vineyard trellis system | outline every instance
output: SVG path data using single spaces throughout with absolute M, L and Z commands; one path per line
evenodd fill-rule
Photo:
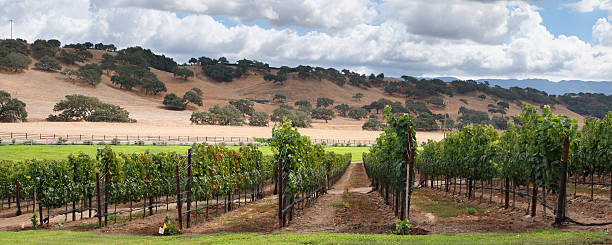
M 148 152 L 136 154 L 115 154 L 108 146 L 98 150 L 96 160 L 84 154 L 70 155 L 68 161 L 29 160 L 20 162 L 4 161 L 0 162 L 0 194 L 7 199 L 16 198 L 18 208 L 17 215 L 21 214 L 21 201 L 26 201 L 26 213 L 32 206 L 32 213 L 38 205 L 38 218 L 41 225 L 55 216 L 72 214 L 73 221 L 77 212 L 83 217 L 83 211 L 89 211 L 89 218 L 94 210 L 100 226 L 108 224 L 108 219 L 124 213 L 130 213 L 130 220 L 133 212 L 142 211 L 143 219 L 147 214 L 151 215 L 163 205 L 169 211 L 169 204 L 176 203 L 180 222 L 185 215 L 189 227 L 191 214 L 204 209 L 215 208 L 222 205 L 226 207 L 224 211 L 230 211 L 235 202 L 239 206 L 247 203 L 249 195 L 252 202 L 263 197 L 263 182 L 273 176 L 269 157 L 264 158 L 261 152 L 254 146 L 243 146 L 237 151 L 219 145 L 193 145 L 186 155 L 171 153 L 152 154 Z M 130 207 L 117 209 L 117 204 L 126 205 Z M 43 217 L 43 207 L 47 207 L 47 214 Z M 207 203 L 198 208 L 198 201 Z M 109 211 L 109 206 L 114 204 L 114 211 Z M 182 211 L 183 204 L 187 204 L 187 210 Z M 67 208 L 72 201 L 72 208 Z M 64 210 L 56 210 L 64 206 Z M 95 196 L 95 206 L 92 200 Z M 195 207 L 190 206 L 195 201 Z
M 480 126 L 468 125 L 449 134 L 440 142 L 429 141 L 423 145 L 423 149 L 417 157 L 417 166 L 422 179 L 421 183 L 427 186 L 427 179 L 431 180 L 431 185 L 445 183 L 444 191 L 449 192 L 449 184 L 452 183 L 454 194 L 458 178 L 461 193 L 462 180 L 465 180 L 467 198 L 473 198 L 476 188 L 491 190 L 491 197 L 495 189 L 504 195 L 505 208 L 509 207 L 509 194 L 513 193 L 525 197 L 532 198 L 527 207 L 531 209 L 531 216 L 536 216 L 537 200 L 546 208 L 551 209 L 556 216 L 555 223 L 571 222 L 583 225 L 607 225 L 612 223 L 608 222 L 584 224 L 567 217 L 566 210 L 568 175 L 573 174 L 575 191 L 579 175 L 591 174 L 591 189 L 594 185 L 593 173 L 612 173 L 612 112 L 603 119 L 587 119 L 582 133 L 578 132 L 575 120 L 552 113 L 549 107 L 544 106 L 540 116 L 534 106 L 523 105 L 523 111 L 518 118 L 519 126 L 509 123 L 509 128 L 499 137 L 496 131 L 490 126 Z M 546 203 L 547 189 L 557 195 L 556 208 Z M 502 182 L 504 187 L 494 187 L 493 182 Z M 543 198 L 538 198 L 538 191 L 541 187 Z M 520 192 L 521 186 L 527 188 L 527 193 Z M 483 182 L 488 182 L 490 186 L 484 186 Z M 480 181 L 481 186 L 475 185 Z M 528 193 L 531 185 L 531 194 Z
M 291 128 L 291 121 L 284 121 L 283 124 L 274 127 L 273 132 L 273 137 L 265 142 L 271 145 L 273 150 L 275 159 L 278 159 L 275 169 L 275 192 L 278 193 L 278 212 L 279 226 L 284 227 L 288 222 L 292 221 L 296 210 L 302 210 L 306 207 L 310 206 L 313 200 L 321 196 L 333 184 L 337 181 L 347 168 L 351 161 L 351 154 L 338 155 L 330 152 L 326 153 L 320 145 L 313 145 L 308 137 L 300 135 L 296 128 Z

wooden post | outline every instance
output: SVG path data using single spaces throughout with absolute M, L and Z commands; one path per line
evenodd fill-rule
M 567 136 L 564 141 L 563 152 L 563 157 L 561 165 L 561 176 L 557 204 L 557 212 L 555 220 L 555 224 L 559 224 L 566 220 L 566 196 L 567 168 L 568 162 L 569 144 L 569 140 Z
M 412 190 L 412 184 L 414 176 L 413 177 L 414 159 L 414 152 L 415 148 L 412 144 L 412 140 L 413 132 L 411 129 L 408 134 L 407 145 L 408 163 L 407 174 L 408 176 L 406 186 L 406 199 L 405 197 L 406 202 L 405 211 L 406 214 L 405 217 L 407 221 L 409 219 L 410 211 L 410 206 Z
M 18 180 L 15 181 L 16 187 L 16 203 L 17 207 L 16 216 L 18 216 L 22 214 L 20 202 L 20 185 Z
M 102 226 L 102 217 L 101 210 L 102 212 L 101 204 L 101 200 L 100 181 L 100 173 L 98 172 L 96 172 L 96 191 L 97 201 L 96 199 L 97 205 L 97 209 L 98 223 L 98 227 L 101 228 Z
M 278 161 L 278 168 L 277 172 L 278 172 L 277 176 L 278 192 L 278 203 L 279 203 L 278 207 L 279 227 L 284 227 L 284 218 L 283 211 L 284 207 L 283 196 L 283 183 L 282 185 L 283 179 L 283 160 L 281 156 Z
M 104 191 L 104 225 L 107 226 L 108 202 L 108 189 L 110 185 L 109 172 L 108 159 L 106 159 L 105 164 L 105 174 L 104 178 L 105 182 Z
M 186 189 L 187 199 L 187 214 L 186 218 L 187 224 L 187 228 L 190 228 L 190 221 L 191 201 L 191 194 L 192 174 L 192 169 L 191 165 L 192 163 L 191 159 L 192 149 L 188 149 L 188 164 L 187 168 L 188 172 L 187 187 L 186 185 L 187 191 Z
M 76 160 L 73 164 L 73 182 L 76 184 L 77 181 L 76 180 L 77 171 Z M 76 204 L 75 200 L 73 200 L 72 207 L 73 211 L 72 212 L 72 221 L 75 221 L 75 214 Z
M 176 165 L 175 166 L 176 183 L 177 197 L 177 203 L 178 215 L 179 229 L 183 230 L 182 225 L 182 205 L 181 196 L 180 181 L 179 168 L 178 164 Z
M 504 208 L 507 209 L 509 208 L 509 196 L 510 192 L 509 191 L 510 187 L 510 183 L 509 178 L 506 177 L 505 180 L 505 204 Z

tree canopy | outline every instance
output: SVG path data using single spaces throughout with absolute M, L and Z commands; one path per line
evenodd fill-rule
M 27 121 L 27 112 L 25 108 L 27 104 L 15 98 L 12 98 L 10 94 L 6 91 L 0 90 L 0 122 L 17 122 L 19 121 L 23 122 Z

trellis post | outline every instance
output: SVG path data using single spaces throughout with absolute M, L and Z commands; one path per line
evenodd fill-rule
M 566 202 L 566 193 L 567 171 L 568 160 L 569 146 L 569 140 L 567 136 L 564 141 L 563 152 L 563 157 L 561 165 L 561 170 L 560 187 L 557 206 L 557 211 L 555 220 L 555 224 L 559 224 L 566 219 L 566 208 L 565 210 Z

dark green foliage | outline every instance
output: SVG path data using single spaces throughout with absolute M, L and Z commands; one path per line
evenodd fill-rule
M 49 41 L 38 39 L 31 46 L 33 52 L 33 56 L 36 58 L 41 58 L 46 56 L 50 57 L 54 57 L 61 45 L 58 40 L 50 41 L 52 40 Z
M 368 114 L 368 112 L 366 109 L 359 107 L 351 107 L 348 112 L 348 116 L 353 119 L 358 120 L 362 119 L 363 118 L 367 118 Z
M 233 79 L 233 73 L 234 69 L 222 64 L 213 64 L 215 65 L 202 66 L 203 71 L 205 75 L 219 82 L 231 82 Z
M 459 99 L 460 101 L 467 105 L 468 104 L 467 100 L 463 99 Z
M 67 95 L 65 100 L 60 101 L 54 106 L 53 111 L 62 113 L 55 115 L 51 115 L 46 119 L 49 121 L 79 121 L 102 122 L 136 122 L 136 120 L 129 118 L 129 112 L 119 106 L 103 103 L 96 98 L 76 94 L 74 95 Z
M 379 111 L 385 108 L 385 106 L 394 104 L 393 103 L 393 102 L 387 99 L 382 98 L 378 100 L 371 103 L 368 108 L 373 109 L 375 109 L 377 114 L 379 113 Z
M 482 125 L 491 124 L 488 114 L 485 112 L 473 110 L 461 106 L 458 112 L 461 116 L 458 117 L 458 120 L 461 125 L 462 126 L 470 124 L 478 124 Z
M 347 113 L 350 108 L 347 104 L 339 104 L 341 105 L 337 105 L 333 108 L 337 110 L 340 116 L 345 117 L 347 116 Z
M 476 81 L 472 80 L 465 80 L 467 81 L 460 80 L 456 80 L 451 82 L 451 84 L 455 89 L 457 93 L 462 94 L 463 94 L 474 91 L 484 91 L 485 88 L 486 90 L 487 85 L 485 84 L 478 84 Z
M 137 79 L 127 76 L 115 75 L 111 77 L 111 82 L 116 85 L 119 85 L 121 89 L 125 89 L 130 90 L 134 87 L 139 84 L 139 81 Z
M 356 100 L 360 101 L 360 99 L 364 97 L 364 94 L 357 92 L 359 93 L 357 93 L 351 98 L 358 99 Z
M 271 117 L 271 121 L 276 122 L 282 122 L 284 117 L 292 121 L 293 126 L 298 127 L 310 127 L 311 121 L 311 116 L 306 112 L 300 110 L 296 110 L 288 106 L 281 106 L 273 111 L 273 113 Z
M 362 125 L 362 129 L 364 130 L 373 131 L 378 131 L 383 130 L 385 126 L 384 125 L 381 121 L 376 118 L 370 118 Z
M 243 125 L 245 120 L 243 114 L 237 108 L 230 104 L 229 104 L 224 107 L 217 105 L 209 109 L 209 112 L 193 112 L 190 119 L 192 123 L 199 125 L 224 125 L 239 126 Z
M 78 78 L 93 86 L 94 87 L 98 84 L 100 83 L 102 72 L 102 70 L 99 65 L 95 64 L 84 64 L 86 65 L 80 67 L 77 72 L 78 74 L 77 73 Z
M 486 95 L 482 94 L 480 95 L 477 96 L 477 97 L 483 100 L 486 99 Z
M 446 107 L 445 103 L 444 105 L 444 100 L 442 98 L 438 98 L 436 97 L 437 98 L 432 98 L 425 101 L 429 104 L 431 104 L 441 107 Z
M 263 112 L 255 112 L 249 119 L 249 124 L 250 126 L 254 126 L 267 127 L 269 122 L 269 117 L 267 113 Z
M 179 77 L 185 80 L 186 81 L 189 77 L 193 77 L 194 75 L 193 71 L 189 70 L 191 69 L 180 67 L 175 67 L 173 71 L 173 76 L 175 77 Z
M 20 53 L 11 53 L 4 57 L 0 57 L 0 67 L 4 67 L 14 72 L 18 72 L 24 69 L 28 68 L 32 61 L 29 57 Z
M 101 68 L 109 72 L 112 70 L 118 69 L 117 68 L 116 61 L 114 57 L 114 56 L 107 54 L 103 54 L 102 56 L 102 60 L 100 63 Z
M 128 63 L 134 65 L 145 66 L 149 66 L 154 68 L 160 70 L 168 72 L 172 72 L 177 65 L 177 63 L 171 58 L 161 55 L 154 54 L 151 50 L 147 49 L 138 46 L 136 47 L 132 47 L 122 50 L 117 53 L 116 60 L 122 62 Z
M 507 109 L 509 108 L 509 104 L 508 103 L 504 101 L 501 101 L 497 103 L 498 106 L 503 109 L 503 108 Z
M 505 118 L 497 116 L 494 116 L 492 119 L 492 123 L 495 128 L 498 129 L 502 130 L 506 130 L 508 126 L 508 120 Z
M 229 103 L 233 105 L 245 115 L 253 116 L 253 114 L 255 111 L 254 106 L 254 102 L 251 101 L 246 99 L 240 99 L 238 100 L 230 100 L 230 102 Z
M 192 103 L 199 106 L 202 106 L 203 104 L 201 96 L 201 89 L 198 94 L 198 91 L 200 89 L 195 90 L 193 89 L 188 91 L 184 94 L 183 98 L 186 104 L 188 103 Z
M 0 40 L 0 57 L 4 57 L 11 53 L 19 53 L 28 56 L 30 55 L 30 50 L 28 47 L 26 42 L 24 41 L 10 39 L 6 39 L 4 40 Z
M 420 113 L 414 120 L 415 125 L 415 129 L 425 131 L 432 131 L 439 130 L 440 128 L 435 119 L 433 115 L 429 113 Z
M 425 103 L 419 101 L 415 102 L 411 100 L 406 100 L 406 109 L 410 112 L 418 114 L 425 113 L 433 114 L 427 107 L 425 104 Z
M 317 98 L 316 108 L 322 107 L 326 107 L 325 108 L 334 104 L 334 100 L 333 100 L 329 98 L 321 97 L 322 98 Z
M 369 88 L 371 87 L 371 83 L 367 80 L 366 81 L 366 76 L 364 75 L 352 72 L 349 75 L 348 73 L 349 80 L 349 84 L 353 85 L 353 86 Z
M 173 93 L 169 93 L 164 96 L 163 104 L 164 104 L 166 108 L 173 110 L 182 110 L 186 109 L 186 106 L 185 99 L 182 98 Z
M 568 109 L 582 115 L 586 115 L 598 118 L 603 119 L 609 111 L 612 111 L 612 95 L 597 94 L 587 93 L 577 93 L 579 94 L 570 93 L 559 97 L 560 101 L 561 101 L 567 104 Z
M 82 50 L 76 49 L 72 51 L 67 51 L 66 49 L 62 49 L 60 52 L 60 60 L 64 61 L 66 63 L 70 64 L 74 64 L 77 62 L 84 62 L 93 57 L 92 53 L 86 50 Z
M 44 56 L 36 63 L 35 64 L 35 68 L 40 70 L 47 71 L 56 72 L 61 70 L 62 68 L 59 62 L 55 59 L 49 56 Z
M 152 94 L 156 95 L 159 93 L 168 91 L 164 83 L 159 80 L 152 72 L 146 72 L 143 78 L 140 82 L 140 86 L 144 89 L 145 89 L 145 94 Z
M 294 103 L 294 105 L 298 107 L 299 110 L 306 111 L 308 112 L 311 111 L 312 107 L 311 103 L 309 101 L 303 100 L 299 100 Z
M 111 52 L 117 51 L 116 50 L 116 48 L 114 44 L 111 44 L 107 45 L 102 43 L 98 43 L 93 46 L 93 49 L 106 51 Z
M 287 76 L 288 70 L 284 68 L 281 68 L 277 73 L 276 75 L 268 74 L 264 75 L 264 80 L 269 81 L 273 81 L 274 83 L 278 83 L 282 85 L 287 79 Z
M 0 122 L 16 122 L 20 121 L 23 122 L 27 121 L 27 112 L 25 108 L 27 104 L 15 98 L 11 98 L 11 96 L 7 91 L 0 90 Z
M 313 119 L 321 119 L 326 121 L 327 124 L 328 120 L 329 120 L 333 119 L 334 115 L 333 111 L 331 109 L 323 108 L 317 108 L 313 110 L 311 114 Z
M 283 94 L 275 94 L 273 98 L 273 100 L 280 103 L 284 103 L 286 101 L 287 97 Z

